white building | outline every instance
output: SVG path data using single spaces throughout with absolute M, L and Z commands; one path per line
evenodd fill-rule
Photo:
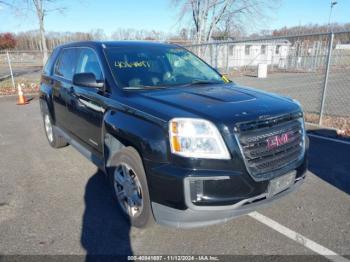
M 271 42 L 252 42 L 238 43 L 229 45 L 228 56 L 228 67 L 257 66 L 258 64 L 279 65 L 285 61 L 288 55 L 289 48 L 290 44 L 289 41 L 275 41 Z
M 291 44 L 288 40 L 272 40 L 268 41 L 263 41 L 259 42 L 255 41 L 250 42 L 224 43 L 218 43 L 217 45 L 207 46 L 204 58 L 210 64 L 217 68 L 229 68 L 250 67 L 255 67 L 259 64 L 264 64 L 277 66 L 280 68 L 284 68 Z

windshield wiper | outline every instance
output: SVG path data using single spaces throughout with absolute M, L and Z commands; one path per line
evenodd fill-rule
M 167 87 L 164 86 L 126 86 L 128 87 L 123 87 L 124 90 L 142 90 L 157 89 L 162 89 Z
M 166 86 L 146 86 L 148 85 L 142 86 L 128 86 L 122 88 L 125 90 L 144 90 L 159 89 L 170 88 L 168 87 L 176 86 L 176 84 L 172 85 Z M 207 80 L 198 79 L 194 80 L 189 83 L 181 84 L 177 84 L 180 85 L 187 86 L 194 85 L 198 85 L 217 84 L 221 84 L 221 82 L 217 81 Z
M 213 84 L 220 84 L 220 82 L 218 81 L 204 80 L 200 80 L 201 79 L 197 80 L 194 80 L 191 82 L 185 85 L 198 85 Z

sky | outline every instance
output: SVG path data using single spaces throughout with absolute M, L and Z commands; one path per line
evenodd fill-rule
M 63 14 L 56 12 L 50 12 L 46 19 L 46 31 L 55 31 L 62 32 L 69 31 L 73 32 L 75 31 L 88 32 L 94 29 L 103 29 L 108 36 L 118 28 L 129 28 L 161 31 L 165 32 L 176 33 L 179 27 L 177 23 L 178 10 L 171 4 L 172 0 L 62 0 L 58 0 L 59 6 L 64 6 L 66 9 Z M 269 19 L 265 23 L 261 23 L 251 30 L 250 34 L 264 29 L 270 30 L 286 26 L 295 26 L 312 23 L 327 24 L 330 10 L 330 0 L 281 0 L 278 8 L 268 14 Z M 34 14 L 22 14 L 18 15 L 5 6 L 0 4 L 0 32 L 17 32 L 29 30 L 34 30 L 38 28 L 37 21 Z M 338 4 L 334 7 L 332 19 L 332 22 L 345 23 L 350 23 L 350 0 L 337 0 Z M 186 23 L 181 24 L 186 27 Z

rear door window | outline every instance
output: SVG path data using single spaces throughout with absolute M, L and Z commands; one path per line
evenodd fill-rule
M 57 62 L 55 68 L 55 75 L 59 76 L 67 80 L 71 81 L 75 72 L 80 49 L 76 48 L 65 48 L 67 49 L 63 49 Z
M 52 53 L 46 63 L 43 69 L 43 74 L 47 76 L 50 76 L 52 73 L 52 68 L 56 59 L 58 51 L 58 49 L 54 49 Z

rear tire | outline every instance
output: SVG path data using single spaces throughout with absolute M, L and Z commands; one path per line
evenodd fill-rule
M 46 137 L 50 145 L 54 148 L 59 148 L 67 146 L 68 144 L 65 139 L 61 136 L 58 135 L 57 132 L 54 127 L 51 116 L 50 115 L 46 109 L 43 113 L 44 130 L 46 135 Z
M 146 176 L 140 155 L 138 153 L 133 147 L 124 147 L 111 158 L 111 166 L 107 168 L 113 190 L 115 199 L 118 206 L 123 214 L 133 227 L 144 228 L 151 226 L 154 222 L 153 214 L 151 208 L 149 193 Z

